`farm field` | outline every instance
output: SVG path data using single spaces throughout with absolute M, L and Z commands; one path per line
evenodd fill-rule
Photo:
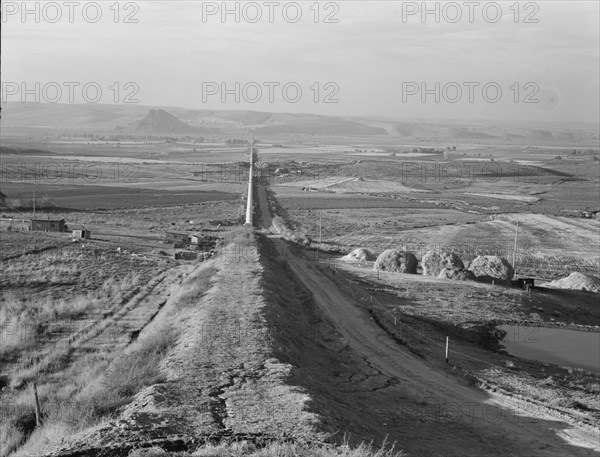
M 464 148 L 466 156 L 455 162 L 417 159 L 408 162 L 398 160 L 398 156 L 339 165 L 331 175 L 309 186 L 312 190 L 306 191 L 309 182 L 297 181 L 281 182 L 277 177 L 269 187 L 279 206 L 278 211 L 297 231 L 315 240 L 320 232 L 324 244 L 344 253 L 361 246 L 378 253 L 391 248 L 409 249 L 420 258 L 428 249 L 455 249 L 468 262 L 478 255 L 497 254 L 512 259 L 516 226 L 519 221 L 519 237 L 516 257 L 518 273 L 551 280 L 578 271 L 598 276 L 600 271 L 597 249 L 586 249 L 581 246 L 600 246 L 600 226 L 597 219 L 580 219 L 584 211 L 600 211 L 597 197 L 600 193 L 599 163 L 594 155 L 574 155 L 570 150 L 526 150 L 494 149 L 494 161 L 476 156 L 477 149 Z
M 205 191 L 180 191 L 145 189 L 135 189 L 123 187 L 103 186 L 78 186 L 65 184 L 57 186 L 49 185 L 36 185 L 35 188 L 43 197 L 48 199 L 59 208 L 82 209 L 137 208 L 149 206 L 169 206 L 185 204 L 192 204 L 205 201 L 232 200 L 239 198 L 239 194 L 225 192 Z M 32 200 L 32 186 L 28 184 L 18 184 L 6 184 L 2 188 L 16 200 Z
M 0 433 L 6 443 L 0 456 L 46 456 L 49 450 L 96 452 L 111 445 L 125 456 L 142 442 L 164 446 L 177 440 L 180 451 L 208 435 L 271 443 L 288 434 L 319 442 L 326 433 L 349 432 L 353 445 L 374 438 L 378 446 L 389 435 L 408 451 L 432 450 L 429 433 L 450 444 L 457 438 L 435 422 L 421 428 L 411 413 L 399 416 L 396 406 L 415 408 L 427 390 L 447 385 L 448 391 L 479 402 L 492 401 L 502 409 L 521 396 L 535 398 L 534 414 L 542 414 L 541 402 L 581 418 L 568 423 L 580 432 L 573 442 L 587 442 L 598 417 L 593 382 L 587 373 L 515 359 L 484 345 L 495 344 L 487 332 L 499 324 L 593 328 L 599 318 L 592 293 L 541 289 L 530 295 L 517 288 L 456 282 L 418 275 L 376 274 L 371 263 L 341 266 L 338 255 L 360 246 L 379 253 L 388 248 L 406 249 L 420 256 L 428 249 L 457 251 L 466 264 L 479 254 L 497 254 L 512 260 L 515 227 L 520 222 L 516 273 L 550 281 L 576 271 L 600 275 L 596 252 L 583 247 L 598 245 L 599 220 L 574 217 L 597 208 L 593 156 L 556 160 L 561 151 L 540 153 L 526 162 L 527 152 L 479 161 L 501 169 L 495 180 L 481 167 L 471 176 L 447 178 L 459 160 L 445 161 L 442 155 L 390 155 L 394 148 L 377 142 L 331 146 L 277 148 L 261 157 L 256 170 L 259 193 L 255 201 L 255 232 L 243 228 L 248 172 L 236 161 L 245 156 L 224 145 L 150 145 L 91 145 L 83 151 L 76 142 L 61 141 L 22 155 L 11 153 L 3 169 L 1 188 L 8 198 L 0 219 L 2 256 L 0 314 L 3 401 L 9 412 L 0 423 Z M 164 241 L 166 231 L 209 234 L 222 240 L 214 257 L 205 262 L 175 260 L 176 247 Z M 74 241 L 69 233 L 21 232 L 32 215 L 32 193 L 36 192 L 36 218 L 65 219 L 69 229 L 90 229 L 92 239 Z M 437 344 L 410 337 L 398 323 L 437 338 L 440 332 L 453 331 L 453 351 L 467 355 L 449 369 L 438 359 Z M 280 219 L 303 244 L 297 258 L 272 259 L 273 248 L 299 248 L 280 239 L 270 225 Z M 380 357 L 399 353 L 413 376 L 433 376 L 431 386 L 405 388 L 398 360 L 387 366 Z M 484 426 L 476 443 L 458 422 L 453 424 L 464 442 L 489 451 L 499 431 Z M 548 455 L 562 455 L 561 441 L 538 424 L 532 428 L 552 442 Z M 45 425 L 37 427 L 32 382 L 36 383 Z M 342 325 L 330 313 L 350 304 L 352 310 Z M 322 238 L 323 262 L 314 262 L 319 234 Z M 459 152 L 473 158 L 487 150 L 465 148 Z M 494 387 L 466 392 L 465 386 L 479 383 Z M 345 405 L 361 403 L 364 418 Z M 517 159 L 523 161 L 522 175 L 515 175 Z M 374 152 L 355 156 L 357 148 Z M 517 447 L 529 443 L 523 434 Z M 487 335 L 484 343 L 472 335 Z
M 0 133 L 0 457 L 600 457 L 600 5 L 598 1 L 508 2 L 251 2 L 154 1 L 131 2 L 2 2 Z
M 388 219 L 386 223 L 380 223 L 374 226 L 378 234 L 373 234 L 373 230 L 369 230 L 370 224 L 364 223 L 352 233 L 342 227 L 338 230 L 323 230 L 328 235 L 324 239 L 334 244 L 353 248 L 365 247 L 377 252 L 392 248 L 406 248 L 420 257 L 428 250 L 455 250 L 463 255 L 464 260 L 469 261 L 478 255 L 496 254 L 511 258 L 514 248 L 514 239 L 517 221 L 519 221 L 519 237 L 517 257 L 518 265 L 531 271 L 537 268 L 539 274 L 546 270 L 552 278 L 563 273 L 571 268 L 579 268 L 591 274 L 597 274 L 599 266 L 597 252 L 581 249 L 582 246 L 598 243 L 598 233 L 600 226 L 597 220 L 577 220 L 519 213 L 502 215 L 483 222 L 467 223 L 461 220 L 443 225 L 437 224 L 422 228 L 402 227 L 402 220 Z
M 91 242 L 83 249 L 76 243 L 39 253 L 26 254 L 17 258 L 4 261 L 0 281 L 2 292 L 0 307 L 0 332 L 2 336 L 1 363 L 2 369 L 0 375 L 3 385 L 11 389 L 2 395 L 2 403 L 7 406 L 1 425 L 2 444 L 0 450 L 3 456 L 16 449 L 35 428 L 34 401 L 30 388 L 32 380 L 36 382 L 44 417 L 48 423 L 45 433 L 66 433 L 96 422 L 127 400 L 130 393 L 108 394 L 107 386 L 98 383 L 98 376 L 105 375 L 108 365 L 129 346 L 158 312 L 169 296 L 169 288 L 179 280 L 186 267 L 179 267 L 178 262 L 162 258 L 135 257 Z M 46 440 L 43 435 L 37 438 L 38 443 Z

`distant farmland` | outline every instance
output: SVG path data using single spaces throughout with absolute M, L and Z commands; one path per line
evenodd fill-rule
M 46 196 L 59 208 L 81 209 L 118 208 L 131 208 L 153 206 L 166 206 L 215 201 L 234 200 L 240 196 L 236 193 L 213 191 L 159 191 L 152 189 L 104 186 L 50 185 L 32 185 L 28 183 L 3 183 L 2 190 L 7 196 L 7 201 L 15 199 L 21 199 L 25 201 L 31 201 L 34 188 L 38 198 Z

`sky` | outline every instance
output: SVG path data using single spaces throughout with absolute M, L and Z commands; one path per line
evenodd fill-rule
M 247 109 L 260 111 L 379 116 L 392 118 L 463 119 L 599 122 L 600 98 L 599 79 L 600 1 L 476 2 L 426 2 L 429 13 L 423 15 L 423 2 L 345 0 L 334 2 L 208 2 L 192 1 L 82 2 L 70 7 L 67 2 L 25 2 L 30 12 L 23 15 L 22 2 L 2 1 L 1 56 L 2 100 L 69 103 L 133 103 L 201 109 Z M 224 8 L 233 11 L 223 17 Z

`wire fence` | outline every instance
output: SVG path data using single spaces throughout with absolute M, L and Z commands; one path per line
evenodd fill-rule
M 391 325 L 409 333 L 424 342 L 427 342 L 441 349 L 443 354 L 445 350 L 446 344 L 431 338 L 418 329 L 414 328 L 402 321 L 402 316 L 406 316 L 412 319 L 419 319 L 411 315 L 405 315 L 398 311 L 399 316 L 384 310 L 385 305 L 374 295 L 364 290 L 359 286 L 360 282 L 367 282 L 363 280 L 358 280 L 336 266 L 336 264 L 331 262 L 331 258 L 324 260 L 314 260 L 318 263 L 327 266 L 333 273 L 344 280 L 348 285 L 348 290 L 352 296 L 360 302 L 365 301 L 378 305 L 378 312 L 386 316 Z M 520 371 L 511 369 L 509 366 L 502 366 L 464 353 L 453 349 L 449 349 L 449 356 L 457 356 L 481 363 L 492 368 L 503 371 L 509 371 L 516 374 Z M 443 336 L 442 340 L 449 336 L 461 332 L 458 328 L 454 330 L 446 332 L 438 332 L 438 336 Z M 384 275 L 392 275 L 395 273 L 386 272 L 378 270 L 378 278 Z

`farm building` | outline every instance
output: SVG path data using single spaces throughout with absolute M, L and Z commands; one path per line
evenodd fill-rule
M 526 291 L 533 288 L 534 286 L 534 278 L 517 278 L 515 282 L 521 288 L 525 289 Z
M 35 219 L 31 221 L 31 230 L 34 231 L 57 232 L 63 232 L 67 230 L 67 226 L 64 219 L 56 220 L 45 219 L 47 220 L 39 219 Z
M 166 234 L 165 239 L 166 243 L 188 243 L 190 242 L 190 238 L 188 234 L 183 232 L 179 232 L 169 231 L 170 232 L 166 232 Z
M 195 260 L 197 257 L 197 253 L 192 251 L 182 251 L 175 253 L 175 259 L 178 260 Z
M 195 234 L 190 236 L 190 242 L 192 245 L 196 245 L 198 250 L 207 251 L 214 249 L 216 245 L 220 238 L 215 236 L 209 235 L 199 235 Z
M 81 229 L 83 230 L 73 230 L 72 233 L 72 238 L 79 239 L 90 239 L 91 234 L 89 230 Z

